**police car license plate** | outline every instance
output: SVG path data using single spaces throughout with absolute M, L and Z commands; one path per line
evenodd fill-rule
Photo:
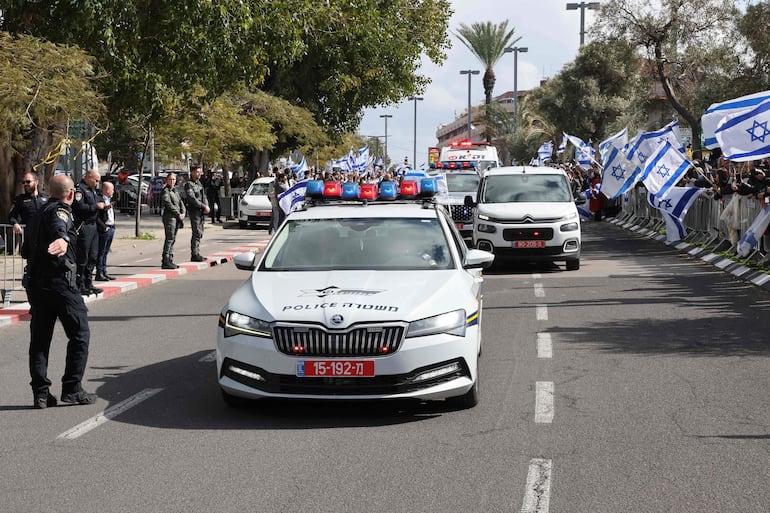
M 297 362 L 296 375 L 299 377 L 372 377 L 375 375 L 374 368 L 374 360 L 305 360 Z
M 259 212 L 258 211 L 257 216 L 262 217 L 269 216 L 272 214 L 269 212 Z
M 534 248 L 545 248 L 546 244 L 544 240 L 527 240 L 523 241 L 513 241 L 513 247 L 521 249 Z

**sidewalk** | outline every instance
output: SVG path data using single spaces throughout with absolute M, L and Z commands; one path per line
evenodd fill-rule
M 116 233 L 108 260 L 108 274 L 117 277 L 111 282 L 94 282 L 94 286 L 103 289 L 103 293 L 84 297 L 86 304 L 186 274 L 229 262 L 238 254 L 263 249 L 270 239 L 265 230 L 239 229 L 236 221 L 230 221 L 223 224 L 212 224 L 207 220 L 204 226 L 204 237 L 200 248 L 206 260 L 202 262 L 189 262 L 191 231 L 189 221 L 185 219 L 185 227 L 178 232 L 175 248 L 176 262 L 181 268 L 174 270 L 160 270 L 164 233 L 160 215 L 144 213 L 140 221 L 140 234 L 151 234 L 156 238 L 149 240 L 133 238 L 137 230 L 134 216 L 116 213 Z M 29 306 L 24 289 L 20 287 L 21 276 L 17 276 L 11 296 L 9 308 L 0 308 L 0 327 L 29 319 Z

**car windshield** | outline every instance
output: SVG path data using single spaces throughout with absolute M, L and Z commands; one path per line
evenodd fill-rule
M 572 196 L 565 176 L 550 174 L 518 174 L 516 175 L 504 175 L 488 176 L 485 180 L 481 193 L 480 202 L 487 203 L 550 202 L 572 202 Z
M 446 173 L 447 188 L 449 192 L 476 192 L 480 179 L 477 174 L 460 174 Z
M 453 264 L 447 240 L 438 219 L 410 218 L 345 218 L 347 219 L 288 220 L 276 237 L 264 258 L 260 270 L 284 271 L 317 270 L 423 270 L 450 269 Z
M 247 193 L 248 196 L 266 196 L 268 192 L 269 183 L 253 183 L 249 189 Z

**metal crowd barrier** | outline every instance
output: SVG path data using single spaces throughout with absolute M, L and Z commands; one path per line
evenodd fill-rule
M 22 282 L 23 272 L 26 262 L 20 255 L 20 251 L 23 241 L 24 233 L 18 234 L 14 233 L 12 225 L 6 224 L 0 224 L 0 258 L 2 270 L 0 277 L 0 291 L 2 298 L 2 308 L 6 308 L 10 307 L 11 295 L 14 291 L 23 291 Z
M 688 232 L 683 241 L 702 246 L 712 251 L 734 251 L 736 240 L 730 240 L 730 230 L 720 218 L 725 208 L 733 198 L 717 199 L 709 188 L 696 199 L 682 221 Z M 618 217 L 619 221 L 658 231 L 665 231 L 666 224 L 659 210 L 650 205 L 647 198 L 647 190 L 643 187 L 636 187 L 624 195 L 621 201 L 621 212 Z M 738 220 L 739 228 L 735 234 L 739 237 L 747 230 L 764 206 L 761 201 L 737 195 Z M 746 261 L 765 256 L 770 250 L 761 236 L 758 245 L 746 258 Z

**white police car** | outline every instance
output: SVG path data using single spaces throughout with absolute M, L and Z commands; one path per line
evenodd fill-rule
M 235 257 L 236 267 L 254 271 L 224 306 L 219 319 L 217 355 L 218 380 L 225 400 L 231 405 L 243 398 L 292 398 L 358 400 L 392 399 L 449 400 L 462 407 L 473 407 L 478 401 L 478 358 L 481 348 L 482 269 L 492 264 L 492 253 L 468 249 L 445 210 L 426 197 L 437 186 L 432 178 L 420 182 L 404 181 L 399 188 L 395 182 L 384 182 L 380 185 L 309 181 L 304 208 L 292 213 L 259 258 L 251 252 Z M 422 198 L 403 200 L 416 197 L 419 184 Z

